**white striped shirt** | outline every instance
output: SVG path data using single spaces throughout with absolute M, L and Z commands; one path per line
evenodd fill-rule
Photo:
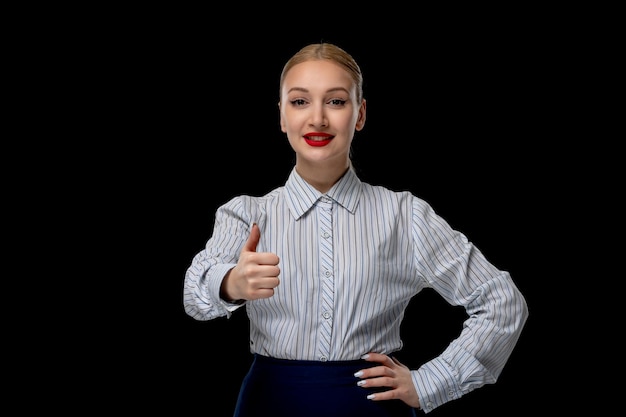
M 398 192 L 361 182 L 351 168 L 327 193 L 322 194 L 302 179 L 293 169 L 285 185 L 261 197 L 237 196 L 217 209 L 213 233 L 205 248 L 194 257 L 185 275 L 183 303 L 186 313 L 198 320 L 208 320 L 229 315 L 244 305 L 250 320 L 250 351 L 275 358 L 309 360 L 353 360 L 368 352 L 392 353 L 401 349 L 400 327 L 405 309 L 413 296 L 425 288 L 432 288 L 450 304 L 465 307 L 468 316 L 457 338 L 438 356 L 412 372 L 423 410 L 428 411 L 485 384 L 495 382 L 517 341 L 528 314 L 526 302 L 508 273 L 495 268 L 462 233 L 454 230 L 424 201 L 408 192 Z M 220 299 L 220 286 L 225 273 L 235 266 L 254 221 L 259 225 L 262 234 L 256 251 L 274 253 L 279 256 L 280 283 L 272 297 L 234 305 Z M 322 262 L 324 246 L 332 249 L 329 271 L 323 267 L 329 260 Z M 332 206 L 330 223 L 322 221 L 323 205 Z

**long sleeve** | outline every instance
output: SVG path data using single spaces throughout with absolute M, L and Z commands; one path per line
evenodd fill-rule
M 354 360 L 368 352 L 392 354 L 403 348 L 400 329 L 405 310 L 410 301 L 425 288 L 431 288 L 450 304 L 465 308 L 467 317 L 456 338 L 439 355 L 411 373 L 425 413 L 479 387 L 496 381 L 517 342 L 528 315 L 527 303 L 508 273 L 497 268 L 461 233 L 451 228 L 426 202 L 407 192 L 396 192 L 361 182 L 351 170 L 324 196 L 308 184 L 293 170 L 286 184 L 261 197 L 243 196 L 234 198 L 217 210 L 213 234 L 202 251 L 195 256 L 185 275 L 184 304 L 186 313 L 199 321 L 228 316 L 240 307 L 220 300 L 219 292 L 223 277 L 236 264 L 253 222 L 258 224 L 262 233 L 256 250 L 275 253 L 279 257 L 280 282 L 272 297 L 248 301 L 243 304 L 250 321 L 250 348 L 251 352 L 282 359 L 315 360 Z
M 506 271 L 501 271 L 487 261 L 481 252 L 461 233 L 453 230 L 422 201 L 415 199 L 413 204 L 414 218 L 412 229 L 415 248 L 415 261 L 422 278 L 450 304 L 464 307 L 468 316 L 458 337 L 438 356 L 411 373 L 421 401 L 423 411 L 427 413 L 441 405 L 486 384 L 495 383 L 517 342 L 528 315 L 528 309 L 525 299 Z
M 237 210 L 238 201 L 234 199 L 218 209 L 215 218 L 214 232 L 203 250 L 196 254 L 186 272 L 183 290 L 183 303 L 186 313 L 193 318 L 203 321 L 225 316 L 230 317 L 233 312 L 244 304 L 233 304 L 226 302 L 220 298 L 220 289 L 222 281 L 227 272 L 236 265 L 240 252 L 250 232 L 251 219 L 243 218 Z

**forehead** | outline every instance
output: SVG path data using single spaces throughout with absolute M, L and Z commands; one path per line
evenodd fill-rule
M 283 92 L 288 92 L 293 88 L 303 88 L 309 90 L 321 89 L 324 90 L 342 87 L 352 92 L 354 86 L 352 79 L 348 71 L 338 64 L 332 61 L 326 60 L 313 60 L 300 63 L 291 68 L 284 79 Z

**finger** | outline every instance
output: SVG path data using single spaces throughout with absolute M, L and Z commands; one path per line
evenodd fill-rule
M 382 373 L 377 373 L 373 372 L 367 377 L 365 372 L 359 381 L 357 381 L 357 385 L 361 386 L 374 387 L 391 387 L 395 386 L 395 374 L 383 371 Z M 373 368 L 369 369 L 372 370 Z
M 396 377 L 396 372 L 399 368 L 404 366 L 388 355 L 369 352 L 368 354 L 362 356 L 361 358 L 369 362 L 377 363 L 381 366 L 370 366 L 372 367 L 362 369 L 354 374 L 355 377 L 362 378 L 358 383 L 359 386 L 389 386 L 391 379 Z
M 396 390 L 388 389 L 390 390 L 386 390 L 370 394 L 367 397 L 369 400 L 376 401 L 390 400 L 399 399 L 398 395 L 398 391 Z
M 244 245 L 243 250 L 246 251 L 256 252 L 256 248 L 258 243 L 260 239 L 260 230 L 257 224 L 253 223 L 248 239 Z
M 394 365 L 400 368 L 407 369 L 409 368 L 401 362 L 395 357 L 392 357 L 390 358 Z
M 390 365 L 392 361 L 391 361 L 390 357 L 384 354 L 377 353 L 373 352 L 371 352 L 362 356 L 361 359 L 363 359 L 369 362 L 376 362 L 380 363 L 384 365 Z
M 259 289 L 273 289 L 277 287 L 280 283 L 280 281 L 278 278 L 266 277 L 268 278 L 264 278 L 256 280 L 252 284 L 253 287 L 258 290 Z
M 360 357 L 368 362 L 381 363 L 381 366 L 373 366 L 366 368 L 364 368 L 355 373 L 354 376 L 365 379 L 367 378 L 376 377 L 386 375 L 391 371 L 390 367 L 382 363 L 390 359 L 385 355 L 373 353 L 369 353 Z

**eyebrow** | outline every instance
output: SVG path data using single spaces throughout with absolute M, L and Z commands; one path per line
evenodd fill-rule
M 309 91 L 308 89 L 301 87 L 293 87 L 286 92 L 290 93 L 294 91 L 308 93 Z M 327 90 L 327 93 L 341 91 L 350 94 L 350 92 L 346 89 L 342 87 L 337 87 Z

